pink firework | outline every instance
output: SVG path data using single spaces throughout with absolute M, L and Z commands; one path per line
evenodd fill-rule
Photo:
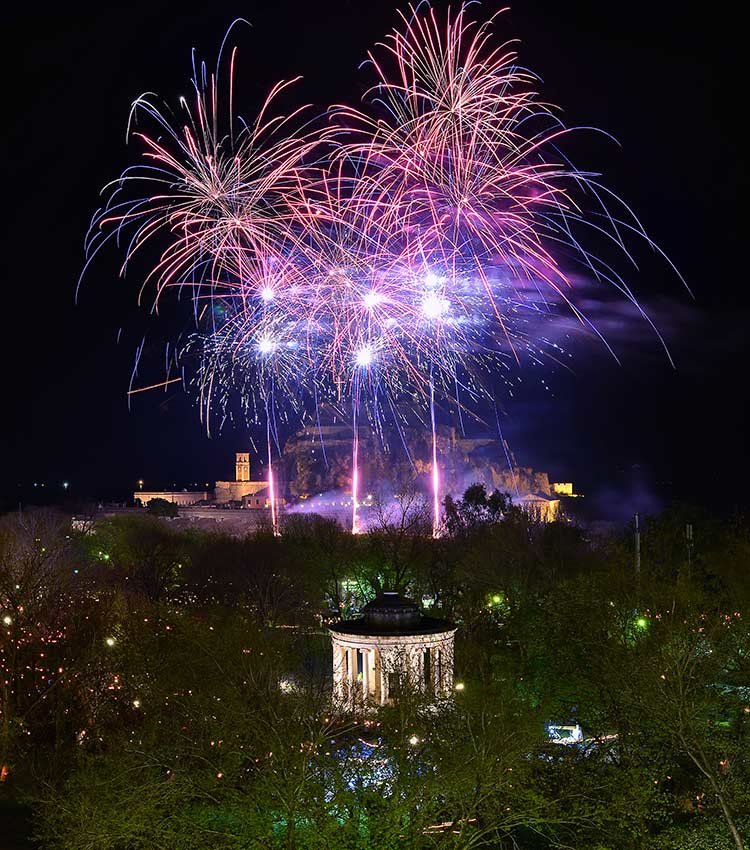
M 436 409 L 452 401 L 460 412 L 467 399 L 485 399 L 498 364 L 541 356 L 543 319 L 566 310 L 594 333 L 599 333 L 579 306 L 571 263 L 615 288 L 641 310 L 623 276 L 585 248 L 588 232 L 607 239 L 629 260 L 623 235 L 638 235 L 656 249 L 628 208 L 602 186 L 597 175 L 576 169 L 560 151 L 571 131 L 538 95 L 536 77 L 519 67 L 512 47 L 495 41 L 493 29 L 500 12 L 483 22 L 472 21 L 466 4 L 441 18 L 424 2 L 401 16 L 401 24 L 369 56 L 375 80 L 360 109 L 340 105 L 329 112 L 329 121 L 302 122 L 302 107 L 284 114 L 273 112 L 291 83 L 276 84 L 254 121 L 243 122 L 234 115 L 234 50 L 228 63 L 226 92 L 219 84 L 221 59 L 210 78 L 204 66 L 194 72 L 192 104 L 180 101 L 180 119 L 173 121 L 146 96 L 135 101 L 130 119 L 154 129 L 131 133 L 141 143 L 146 163 L 130 168 L 112 185 L 108 204 L 96 214 L 88 251 L 93 257 L 105 241 L 130 231 L 123 270 L 152 244 L 158 251 L 140 290 L 153 283 L 155 306 L 169 288 L 190 293 L 197 329 L 187 350 L 199 360 L 196 379 L 202 414 L 210 424 L 212 406 L 238 396 L 247 420 L 265 423 L 273 524 L 277 528 L 272 451 L 277 410 L 303 421 L 323 399 L 352 416 L 352 531 L 361 530 L 357 512 L 361 480 L 358 431 L 362 409 L 379 418 L 386 408 L 400 429 L 406 407 L 430 426 L 431 436 L 433 534 L 439 534 L 441 502 Z

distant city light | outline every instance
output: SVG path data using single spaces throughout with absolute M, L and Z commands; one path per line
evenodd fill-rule
M 11 625 L 13 621 L 12 622 L 12 618 L 8 615 L 3 616 L 3 623 L 7 626 Z
M 109 647 L 113 647 L 115 644 L 115 639 L 112 637 L 107 637 L 105 641 L 106 645 Z
M 465 687 L 464 683 L 462 682 L 457 682 L 455 686 L 455 690 L 459 691 L 463 691 Z
M 416 735 L 412 735 L 408 740 L 409 744 L 413 746 L 415 746 L 419 743 L 419 739 Z

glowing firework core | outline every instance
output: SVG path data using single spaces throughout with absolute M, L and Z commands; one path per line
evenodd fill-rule
M 374 358 L 374 354 L 371 346 L 365 346 L 357 351 L 355 361 L 357 366 L 361 368 L 368 368 L 372 363 Z
M 367 309 L 372 309 L 383 302 L 385 300 L 383 295 L 381 293 L 374 291 L 369 291 L 365 296 L 363 301 L 364 305 Z
M 422 313 L 425 318 L 433 320 L 441 317 L 447 312 L 450 306 L 448 300 L 430 292 L 424 299 L 422 303 Z

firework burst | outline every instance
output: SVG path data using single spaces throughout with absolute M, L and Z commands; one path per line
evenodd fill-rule
M 624 236 L 637 234 L 655 248 L 627 207 L 600 185 L 598 175 L 576 169 L 561 150 L 570 134 L 553 107 L 539 98 L 536 77 L 519 66 L 512 45 L 495 41 L 496 15 L 481 23 L 471 19 L 466 5 L 441 18 L 424 2 L 401 16 L 401 24 L 371 53 L 368 65 L 376 78 L 361 107 L 335 106 L 324 120 L 305 121 L 302 108 L 285 115 L 273 111 L 290 82 L 274 86 L 255 120 L 247 123 L 234 116 L 234 50 L 229 61 L 227 118 L 218 73 L 194 68 L 194 98 L 171 117 L 147 95 L 135 101 L 129 126 L 151 125 L 156 132 L 131 131 L 143 146 L 144 163 L 129 169 L 109 187 L 108 204 L 95 215 L 88 247 L 91 258 L 107 240 L 128 233 L 123 269 L 150 244 L 159 248 L 140 291 L 153 284 L 155 306 L 168 288 L 188 289 L 197 327 L 186 350 L 197 358 L 196 383 L 203 417 L 210 424 L 212 407 L 239 396 L 247 419 L 265 422 L 275 527 L 271 448 L 278 414 L 302 420 L 321 398 L 351 411 L 354 437 L 352 450 L 353 530 L 357 531 L 359 424 L 363 398 L 372 418 L 389 409 L 399 426 L 399 408 L 422 409 L 431 432 L 434 533 L 439 532 L 440 486 L 436 432 L 436 403 L 452 398 L 457 409 L 488 392 L 484 381 L 503 361 L 543 355 L 547 347 L 540 327 L 545 317 L 565 309 L 596 334 L 597 330 L 577 304 L 574 269 L 582 267 L 638 306 L 623 276 L 585 247 L 587 234 L 605 237 L 629 259 Z

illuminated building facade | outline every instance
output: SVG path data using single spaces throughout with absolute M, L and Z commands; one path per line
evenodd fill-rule
M 242 502 L 244 507 L 265 508 L 271 506 L 266 492 L 269 486 L 269 481 L 250 481 L 250 456 L 248 452 L 237 452 L 235 462 L 235 481 L 217 481 L 214 490 L 192 491 L 146 491 L 138 490 L 133 493 L 133 499 L 136 504 L 146 505 L 153 499 L 163 499 L 181 506 L 191 506 L 208 502 L 223 504 L 231 502 Z
M 246 452 L 238 452 L 236 456 L 235 468 L 236 472 L 234 481 L 216 481 L 214 492 L 214 501 L 220 504 L 230 502 L 243 502 L 244 497 L 250 497 L 269 487 L 269 481 L 250 481 L 250 455 Z M 252 503 L 250 507 L 256 507 Z
M 364 607 L 362 618 L 339 621 L 330 627 L 333 657 L 333 697 L 336 702 L 351 709 L 389 704 L 406 688 L 441 697 L 449 697 L 453 691 L 454 636 L 456 628 L 450 621 L 423 616 L 418 605 L 394 592 L 385 592 Z
M 213 499 L 213 491 L 208 490 L 202 491 L 139 491 L 133 493 L 133 499 L 135 503 L 145 506 L 153 499 L 161 499 L 175 504 L 179 506 L 190 506 Z
M 541 493 L 528 493 L 516 501 L 516 504 L 526 513 L 534 519 L 541 522 L 552 522 L 560 518 L 560 499 Z

